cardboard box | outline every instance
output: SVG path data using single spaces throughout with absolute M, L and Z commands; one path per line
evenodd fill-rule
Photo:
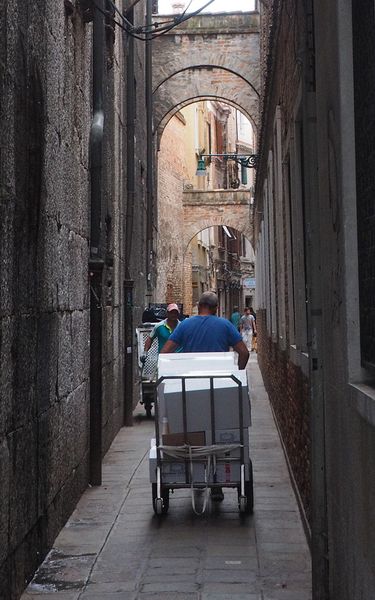
M 185 463 L 184 461 L 176 462 L 172 461 L 167 461 L 164 459 L 161 465 L 161 470 L 162 484 L 185 484 L 188 486 L 190 483 L 190 466 L 189 462 Z M 205 464 L 202 462 L 193 462 L 193 477 L 195 483 L 205 483 Z M 149 463 L 150 483 L 156 483 L 156 468 L 157 464 L 156 453 L 156 448 L 155 446 L 150 449 L 149 458 Z
M 204 431 L 200 431 L 198 432 L 188 432 L 186 442 L 183 433 L 170 433 L 162 435 L 162 444 L 166 446 L 182 446 L 186 443 L 191 446 L 206 446 L 206 437 Z

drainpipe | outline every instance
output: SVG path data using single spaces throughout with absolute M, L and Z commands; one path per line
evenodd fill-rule
M 147 215 L 146 234 L 147 238 L 146 257 L 146 265 L 147 285 L 148 295 L 151 296 L 152 286 L 153 246 L 153 152 L 153 106 L 152 83 L 152 34 L 147 34 L 146 46 L 145 69 L 146 91 L 146 125 L 147 147 L 147 178 L 146 182 L 147 194 Z M 146 24 L 150 29 L 152 22 L 152 0 L 147 0 L 146 20 Z
M 130 273 L 135 201 L 135 121 L 136 117 L 135 92 L 134 51 L 134 38 L 128 35 L 126 40 L 124 35 L 124 45 L 127 49 L 126 64 L 127 68 L 126 91 L 126 104 L 127 126 L 126 136 L 127 160 L 127 178 L 126 182 L 127 198 L 125 230 L 125 269 L 124 292 L 124 345 L 125 349 L 124 360 L 124 426 L 130 426 L 134 423 L 132 415 L 133 409 L 132 403 L 133 399 L 134 384 L 133 361 L 133 340 L 134 336 L 133 327 L 133 292 L 134 282 L 131 278 Z M 134 12 L 133 7 L 127 14 L 128 20 L 134 24 Z
M 103 271 L 104 266 L 102 240 L 102 152 L 104 125 L 103 92 L 104 48 L 104 37 L 105 33 L 104 18 L 98 9 L 104 10 L 104 0 L 95 0 L 98 8 L 94 7 L 93 32 L 93 116 L 90 134 L 90 176 L 91 180 L 90 233 L 90 249 L 89 268 L 90 290 L 90 466 L 89 480 L 92 485 L 101 485 L 102 479 L 102 305 Z

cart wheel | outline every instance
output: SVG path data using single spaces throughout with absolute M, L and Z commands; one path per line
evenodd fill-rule
M 153 507 L 155 514 L 159 515 L 166 514 L 169 508 L 169 489 L 162 487 L 161 494 L 162 498 L 157 498 L 157 487 L 156 483 L 152 483 L 152 495 Z
M 239 496 L 238 501 L 239 509 L 240 513 L 244 514 L 245 513 L 247 512 L 247 500 L 246 496 Z
M 254 506 L 253 487 L 253 481 L 252 464 L 250 460 L 249 469 L 249 480 L 245 482 L 244 489 L 245 495 L 243 496 L 239 495 L 241 494 L 240 486 L 238 486 L 238 501 L 239 509 L 241 513 L 252 514 Z
M 238 487 L 238 503 L 240 513 L 253 514 L 253 489 L 252 482 L 246 480 L 245 485 L 245 495 L 243 496 L 240 495 L 240 487 Z

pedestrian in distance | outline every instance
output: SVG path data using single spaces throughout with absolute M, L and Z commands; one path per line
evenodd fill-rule
M 256 324 L 254 316 L 250 312 L 250 310 L 247 306 L 244 310 L 244 314 L 240 320 L 240 330 L 244 344 L 245 344 L 248 350 L 252 350 L 252 343 L 253 335 L 257 333 L 256 328 Z
M 231 323 L 235 326 L 238 331 L 239 331 L 239 327 L 240 321 L 241 316 L 238 309 L 238 306 L 234 306 L 234 309 L 231 315 L 230 319 Z
M 239 369 L 245 369 L 249 356 L 249 352 L 241 338 L 240 334 L 232 323 L 224 318 L 216 316 L 218 301 L 216 294 L 212 292 L 204 292 L 199 299 L 198 308 L 198 315 L 189 318 L 182 322 L 169 338 L 162 349 L 161 353 L 165 353 L 174 352 L 177 348 L 182 347 L 184 352 L 224 352 L 229 351 L 231 347 L 238 353 L 238 363 Z M 211 490 L 211 500 L 221 502 L 224 498 L 224 496 L 222 488 L 215 488 Z
M 252 342 L 251 351 L 253 351 L 257 352 L 257 337 L 256 318 L 256 314 L 253 308 L 251 307 L 248 309 L 250 310 L 250 314 L 254 317 L 253 330 Z
M 158 352 L 160 353 L 170 336 L 180 324 L 179 317 L 179 309 L 176 303 L 172 303 L 167 306 L 167 317 L 162 321 L 156 324 L 148 337 L 147 337 L 144 345 L 144 349 L 147 354 L 151 346 L 154 339 L 157 338 L 158 342 Z

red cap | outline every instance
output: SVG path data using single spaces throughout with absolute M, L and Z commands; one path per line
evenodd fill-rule
M 175 311 L 179 312 L 179 309 L 177 304 L 173 303 L 172 303 L 167 306 L 167 312 L 171 312 L 175 310 Z

